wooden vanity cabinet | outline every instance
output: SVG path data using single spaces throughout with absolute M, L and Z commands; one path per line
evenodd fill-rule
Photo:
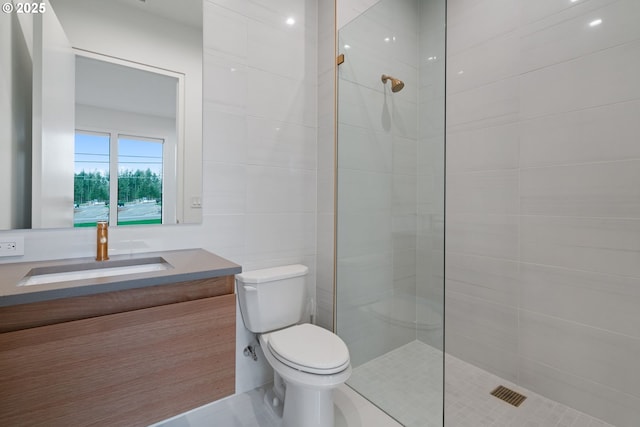
M 0 426 L 145 426 L 232 394 L 235 390 L 235 296 L 233 292 L 233 275 L 201 282 L 186 295 L 180 284 L 162 286 L 163 303 L 149 307 L 149 301 L 153 301 L 153 287 L 91 296 L 99 314 L 91 317 L 85 309 L 78 320 L 66 320 L 38 326 L 0 333 Z M 0 320 L 15 317 L 19 306 L 0 308 Z M 53 315 L 62 309 L 65 300 L 55 300 Z M 79 306 L 74 298 L 68 298 L 69 307 Z M 33 308 L 27 303 L 23 308 L 27 314 Z M 100 297 L 104 298 L 104 306 L 99 306 Z M 146 291 L 149 298 L 141 298 Z M 213 285 L 219 291 L 210 291 Z M 165 297 L 173 292 L 173 298 Z

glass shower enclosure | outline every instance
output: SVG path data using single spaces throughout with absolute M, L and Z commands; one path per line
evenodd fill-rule
M 349 346 L 354 372 L 347 384 L 405 426 L 443 426 L 444 274 L 444 170 L 445 124 L 445 0 L 381 0 L 338 31 L 338 49 L 345 59 L 338 69 L 337 246 L 336 299 L 336 331 Z

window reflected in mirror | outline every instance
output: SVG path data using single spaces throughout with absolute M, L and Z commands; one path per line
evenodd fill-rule
M 165 171 L 165 152 L 167 148 L 163 139 L 77 130 L 75 135 L 74 182 L 74 227 L 91 227 L 96 225 L 97 221 L 107 221 L 112 225 L 163 224 L 163 175 Z M 168 200 L 166 212 L 175 211 L 175 205 Z
M 74 227 L 88 227 L 95 226 L 97 221 L 109 220 L 110 185 L 109 181 L 110 159 L 110 134 L 77 131 L 75 135 L 74 156 Z
M 162 224 L 162 200 L 163 188 L 162 184 L 163 158 L 163 140 L 119 136 L 118 142 L 118 164 L 117 225 L 154 224 Z

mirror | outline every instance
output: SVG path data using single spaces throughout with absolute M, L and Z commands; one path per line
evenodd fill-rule
M 202 0 L 109 0 L 44 0 L 44 13 L 4 14 L 0 18 L 0 85 L 0 229 L 51 228 L 93 226 L 97 220 L 108 220 L 111 225 L 201 223 L 202 167 Z

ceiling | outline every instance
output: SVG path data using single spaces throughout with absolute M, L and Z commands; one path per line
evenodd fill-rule
M 135 8 L 191 27 L 202 28 L 202 0 L 114 0 L 110 0 L 125 6 Z

